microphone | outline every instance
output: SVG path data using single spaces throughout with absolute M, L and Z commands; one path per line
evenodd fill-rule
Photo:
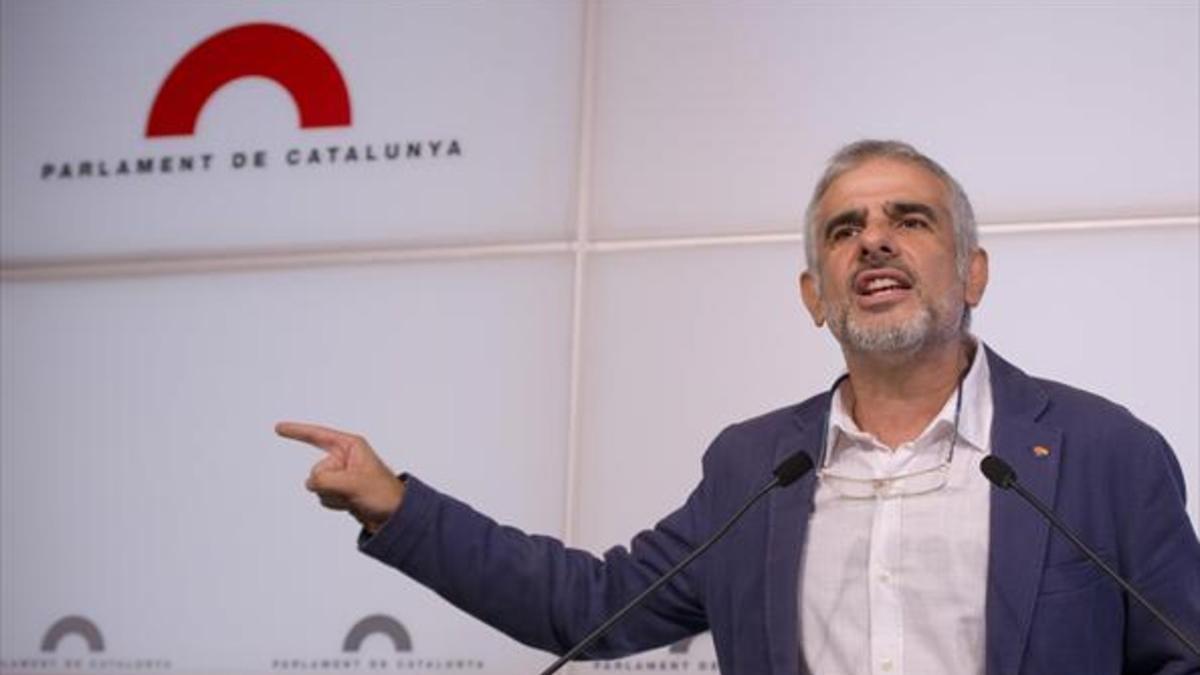
M 611 628 L 655 591 L 670 580 L 724 536 L 743 515 L 751 507 L 775 487 L 787 487 L 813 469 L 813 460 L 805 451 L 798 451 L 781 462 L 772 472 L 773 477 L 746 501 L 717 531 L 658 579 L 590 633 L 543 671 L 539 675 L 550 675 L 577 656 Z
M 1066 537 L 1082 552 L 1114 580 L 1132 597 L 1146 609 L 1161 624 L 1165 627 L 1196 656 L 1200 658 L 1200 649 L 1167 617 L 1155 607 L 1103 560 L 1072 531 L 1043 503 L 1019 483 L 1014 469 L 1003 460 L 993 455 L 988 455 L 981 461 L 980 470 L 991 483 L 1001 489 L 1014 491 L 1041 513 L 1054 528 Z

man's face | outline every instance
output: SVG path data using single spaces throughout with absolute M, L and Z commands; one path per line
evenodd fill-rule
M 803 299 L 818 326 L 827 321 L 842 347 L 862 352 L 908 351 L 955 338 L 960 334 L 964 306 L 977 306 L 987 282 L 987 260 L 983 250 L 971 252 L 965 280 L 958 273 L 955 256 L 955 237 L 948 192 L 938 178 L 914 163 L 877 157 L 845 173 L 832 183 L 818 204 L 814 235 L 818 244 L 818 273 L 805 272 L 800 279 Z

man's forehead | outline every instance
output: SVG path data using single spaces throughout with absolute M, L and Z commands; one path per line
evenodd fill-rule
M 922 166 L 913 162 L 888 158 L 873 158 L 845 172 L 832 182 L 820 199 L 818 211 L 827 216 L 832 212 L 887 204 L 906 203 L 926 204 L 948 211 L 949 191 L 941 178 Z

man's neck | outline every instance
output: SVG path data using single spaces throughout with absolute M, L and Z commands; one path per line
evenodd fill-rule
M 956 389 L 973 353 L 974 346 L 966 335 L 943 343 L 924 346 L 915 352 L 897 353 L 867 353 L 844 350 L 849 376 L 845 389 L 845 402 L 859 428 L 876 436 L 883 444 L 893 448 L 916 438 L 939 412 Z

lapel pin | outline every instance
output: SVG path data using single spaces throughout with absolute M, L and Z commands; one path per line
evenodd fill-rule
M 1041 445 L 1035 445 L 1032 449 L 1032 451 L 1035 456 L 1043 458 L 1049 456 L 1051 452 L 1049 448 Z

